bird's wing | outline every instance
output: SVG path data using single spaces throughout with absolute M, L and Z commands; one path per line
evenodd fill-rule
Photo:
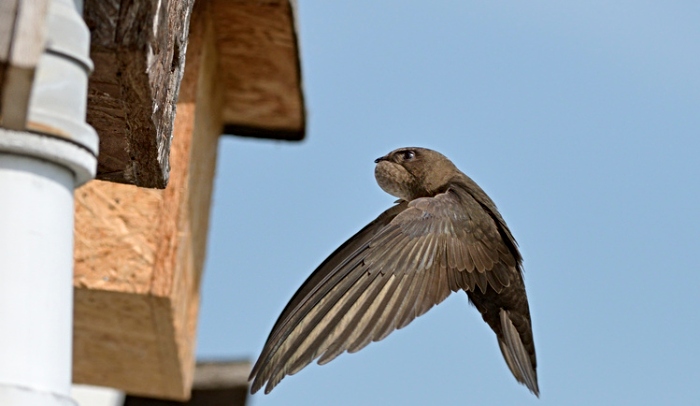
M 414 319 L 445 299 L 452 291 L 478 289 L 485 292 L 488 285 L 498 292 L 509 285 L 516 265 L 516 260 L 500 237 L 494 219 L 485 213 L 476 200 L 463 190 L 450 189 L 437 195 L 400 203 L 388 210 L 345 243 L 320 265 L 295 294 L 277 321 L 251 374 L 253 393 L 266 384 L 265 392 L 269 393 L 286 375 L 292 375 L 320 356 L 319 364 L 326 363 L 345 351 L 356 352 L 371 342 L 381 340 L 394 330 L 405 326 Z

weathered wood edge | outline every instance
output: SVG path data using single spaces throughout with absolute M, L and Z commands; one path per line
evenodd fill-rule
M 84 8 L 84 18 L 91 32 L 91 57 L 95 64 L 95 70 L 89 81 L 87 122 L 100 134 L 100 151 L 97 178 L 114 182 L 133 184 L 144 187 L 165 188 L 169 175 L 169 158 L 176 101 L 182 76 L 193 0 L 168 0 L 160 2 L 146 1 L 86 0 Z

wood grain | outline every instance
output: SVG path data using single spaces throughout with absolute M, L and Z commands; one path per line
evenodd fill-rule
M 174 0 L 150 1 L 86 0 L 84 16 L 92 35 L 91 57 L 96 67 L 89 83 L 87 122 L 95 128 L 100 136 L 100 152 L 97 179 L 163 189 L 168 181 L 169 165 L 168 160 L 177 95 L 182 74 L 189 21 L 193 0 L 178 1 Z M 224 131 L 229 134 L 288 140 L 301 140 L 305 134 L 305 115 L 296 25 L 295 2 L 286 0 L 200 0 L 212 6 L 221 78 L 219 85 L 223 90 L 223 109 Z
M 169 159 L 176 102 L 183 71 L 185 51 L 193 0 L 132 1 L 110 0 L 87 0 L 84 9 L 84 18 L 91 32 L 91 57 L 96 68 L 89 81 L 87 122 L 94 127 L 100 136 L 100 153 L 97 179 L 155 188 L 164 188 L 169 180 Z
M 212 0 L 224 90 L 224 106 L 223 117 L 226 134 L 288 140 L 302 140 L 305 135 L 305 115 L 304 100 L 301 83 L 301 68 L 297 35 L 295 2 L 284 0 L 246 0 L 240 1 Z
M 132 394 L 181 400 L 189 397 L 194 366 L 194 349 L 201 275 L 204 259 L 218 138 L 222 128 L 217 56 L 214 34 L 206 2 L 195 9 L 187 54 L 187 66 L 183 77 L 174 125 L 174 137 L 170 156 L 172 165 L 170 184 L 162 191 L 108 182 L 93 181 L 76 191 L 75 306 L 74 382 L 115 387 Z

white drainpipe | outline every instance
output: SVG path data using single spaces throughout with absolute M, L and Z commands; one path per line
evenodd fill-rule
M 16 131 L 0 128 L 0 406 L 61 406 L 76 405 L 70 396 L 72 362 L 73 306 L 73 190 L 95 176 L 98 139 L 94 129 L 85 123 L 87 84 L 87 76 L 93 67 L 89 57 L 89 32 L 77 10 L 83 3 L 70 0 L 52 0 L 47 19 L 47 46 L 38 64 L 31 93 L 26 131 Z

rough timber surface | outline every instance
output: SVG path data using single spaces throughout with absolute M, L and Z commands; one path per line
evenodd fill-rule
M 193 0 L 134 1 L 112 0 L 86 0 L 84 7 L 84 18 L 91 32 L 91 57 L 96 67 L 89 81 L 87 122 L 94 127 L 100 136 L 100 151 L 97 179 L 163 189 L 169 177 L 169 159 L 176 102 L 183 69 L 189 23 Z
M 179 95 L 171 155 L 172 167 L 170 182 L 164 191 L 102 181 L 92 181 L 76 191 L 75 284 L 74 382 L 118 388 L 131 394 L 170 399 L 189 398 L 194 368 L 194 348 L 201 276 L 204 259 L 218 138 L 221 133 L 221 99 L 218 84 L 217 56 L 213 28 L 205 2 L 195 9 L 187 54 L 188 60 Z
M 305 111 L 301 80 L 301 69 L 296 24 L 296 2 L 284 0 L 212 0 L 224 93 L 224 133 L 238 135 L 285 140 L 302 140 L 305 134 Z
M 184 63 L 193 0 L 134 1 L 116 0 L 85 0 L 84 17 L 91 32 L 91 57 L 96 68 L 89 81 L 87 122 L 100 134 L 100 154 L 98 160 L 98 179 L 162 189 L 168 182 L 173 120 Z M 287 0 L 197 0 L 212 8 L 221 77 L 218 84 L 223 91 L 222 114 L 225 133 L 230 134 L 284 140 L 302 140 L 305 134 L 305 112 L 296 24 L 296 2 Z

